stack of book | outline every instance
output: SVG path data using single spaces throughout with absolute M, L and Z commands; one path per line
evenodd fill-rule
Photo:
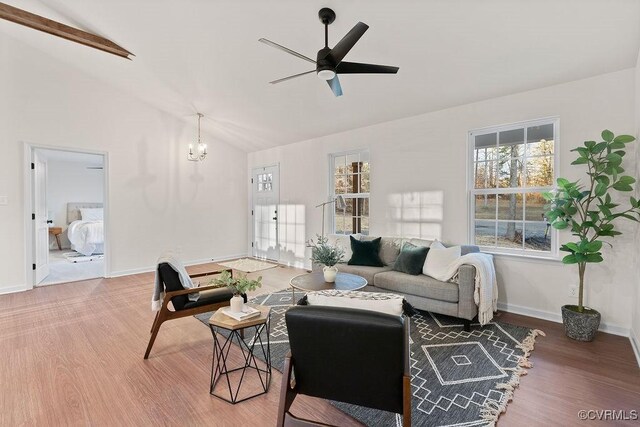
M 243 308 L 242 312 L 237 312 L 231 311 L 231 307 L 225 307 L 220 309 L 222 313 L 238 321 L 243 321 L 254 317 L 258 317 L 260 315 L 261 311 L 250 306 L 245 304 Z

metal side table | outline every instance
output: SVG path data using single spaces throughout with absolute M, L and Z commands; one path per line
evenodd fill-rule
M 208 321 L 213 337 L 213 353 L 210 394 L 234 404 L 268 392 L 272 374 L 272 368 L 270 350 L 270 307 L 254 304 L 247 304 L 261 311 L 260 315 L 243 321 L 238 321 L 222 313 L 220 309 L 215 312 Z M 257 387 L 260 391 L 247 395 L 240 395 L 246 375 L 254 371 L 260 383 Z M 237 367 L 229 368 L 229 353 L 234 340 L 241 351 L 244 364 Z M 222 393 L 216 390 L 216 386 L 221 379 L 226 383 L 228 393 Z M 265 368 L 259 367 L 256 358 L 256 354 L 261 354 L 266 364 Z M 253 327 L 253 335 L 248 343 L 243 338 L 246 331 L 250 332 Z M 239 380 L 230 377 L 231 373 L 241 371 Z M 266 339 L 264 342 L 261 334 L 266 331 Z

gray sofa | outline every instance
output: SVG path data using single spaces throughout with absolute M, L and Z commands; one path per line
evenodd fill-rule
M 368 286 L 362 291 L 379 292 L 391 292 L 403 295 L 408 302 L 418 309 L 460 318 L 464 321 L 465 329 L 469 329 L 470 322 L 477 314 L 477 307 L 474 301 L 475 277 L 475 267 L 468 265 L 461 266 L 458 272 L 457 283 L 449 282 L 443 282 L 422 274 L 415 276 L 393 270 L 393 266 L 398 255 L 402 244 L 406 241 L 418 246 L 430 246 L 432 241 L 420 239 L 404 239 L 389 237 L 382 237 L 381 241 L 380 256 L 385 266 L 377 267 L 350 265 L 346 264 L 351 255 L 349 236 L 332 235 L 328 237 L 330 243 L 344 248 L 347 252 L 345 256 L 345 263 L 341 263 L 336 266 L 340 272 L 355 274 L 364 277 L 368 282 Z M 479 252 L 478 246 L 462 245 L 462 255 L 473 252 Z M 361 236 L 353 235 L 361 240 L 374 240 L 375 236 Z

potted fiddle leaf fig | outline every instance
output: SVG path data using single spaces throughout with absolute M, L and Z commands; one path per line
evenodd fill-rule
M 601 250 L 604 243 L 613 246 L 603 238 L 612 238 L 622 233 L 615 228 L 619 218 L 640 222 L 640 202 L 631 196 L 628 203 L 615 203 L 613 195 L 619 192 L 632 192 L 636 178 L 625 174 L 622 165 L 626 145 L 636 140 L 632 135 L 614 135 L 610 130 L 604 130 L 601 135 L 602 141 L 585 141 L 583 145 L 572 150 L 579 155 L 572 165 L 585 165 L 587 169 L 587 177 L 584 183 L 578 181 L 572 182 L 563 178 L 557 178 L 557 190 L 543 194 L 548 203 L 545 207 L 546 218 L 556 230 L 570 230 L 574 237 L 573 241 L 563 244 L 559 249 L 569 253 L 562 260 L 564 264 L 575 264 L 578 268 L 579 285 L 577 305 L 566 305 L 562 307 L 562 317 L 566 335 L 574 340 L 591 341 L 595 336 L 599 326 L 601 316 L 599 312 L 584 305 L 584 282 L 586 269 L 589 264 L 604 262 L 603 254 Z

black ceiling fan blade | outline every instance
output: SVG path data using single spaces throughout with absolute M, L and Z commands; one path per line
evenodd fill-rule
M 316 61 L 306 56 L 292 50 L 274 42 L 264 38 L 260 38 L 259 41 L 270 46 L 288 53 L 301 59 L 305 60 L 314 64 L 316 64 Z
M 316 72 L 316 70 L 313 70 L 309 71 L 293 75 L 276 80 L 269 82 L 271 84 L 275 84 L 292 79 L 298 77 L 308 74 Z
M 338 76 L 337 75 L 332 79 L 327 81 L 328 84 L 331 89 L 336 97 L 338 97 L 342 95 L 343 94 L 339 80 Z
M 366 23 L 358 22 L 331 50 L 328 55 L 331 57 L 336 64 L 340 62 L 345 56 L 353 47 L 362 36 L 366 32 L 369 27 Z
M 339 74 L 369 73 L 384 73 L 393 74 L 398 73 L 399 67 L 373 64 L 347 62 L 343 61 L 336 67 L 336 73 Z

